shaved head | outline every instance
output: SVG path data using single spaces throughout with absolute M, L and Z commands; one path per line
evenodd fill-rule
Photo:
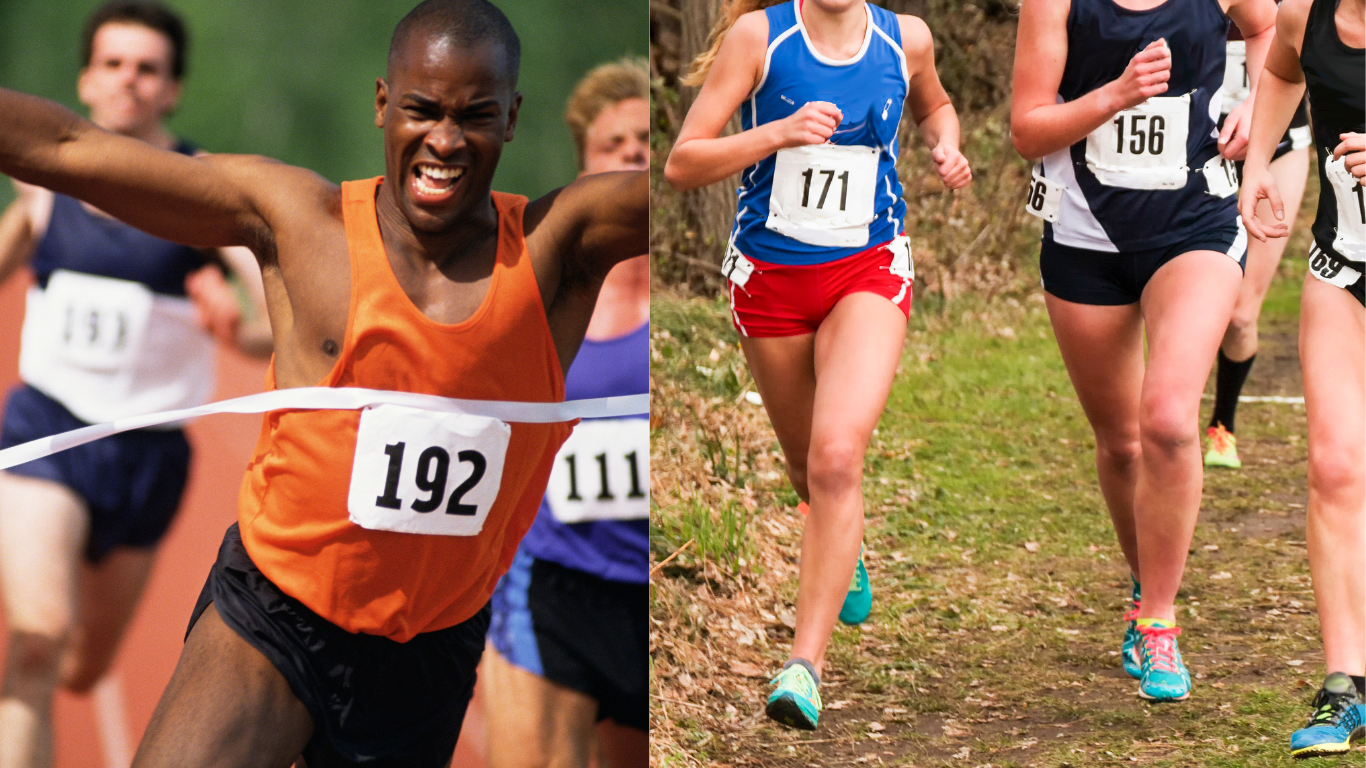
M 508 19 L 499 9 L 487 0 L 425 0 L 411 11 L 399 22 L 394 31 L 388 57 L 389 76 L 392 76 L 392 68 L 416 33 L 425 39 L 446 39 L 459 48 L 472 49 L 488 43 L 497 44 L 503 52 L 506 72 L 511 86 L 515 87 L 519 72 L 520 52 L 520 41 Z

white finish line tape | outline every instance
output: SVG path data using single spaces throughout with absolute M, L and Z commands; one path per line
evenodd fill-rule
M 122 432 L 220 413 L 261 413 L 277 410 L 353 410 L 380 404 L 392 404 L 433 411 L 485 416 L 509 422 L 532 423 L 549 423 L 569 421 L 578 418 L 605 418 L 649 414 L 649 395 L 645 394 L 545 403 L 454 399 L 434 395 L 345 387 L 308 387 L 269 391 L 190 408 L 144 415 L 85 427 L 0 450 L 0 470 L 5 469 Z

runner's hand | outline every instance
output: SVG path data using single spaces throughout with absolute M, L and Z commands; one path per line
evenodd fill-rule
M 827 142 L 842 120 L 842 113 L 833 103 L 827 102 L 816 101 L 806 103 L 790 116 L 779 122 L 781 129 L 781 147 L 788 148 L 820 144 Z
M 1245 160 L 1250 133 L 1253 105 L 1253 99 L 1246 99 L 1228 114 L 1218 138 L 1218 147 L 1222 156 L 1231 160 L 1240 161 Z
M 1260 241 L 1266 242 L 1268 238 L 1278 238 L 1287 236 L 1290 228 L 1285 220 L 1284 207 L 1279 190 L 1274 178 L 1267 168 L 1253 169 L 1246 166 L 1238 201 L 1238 206 L 1246 231 Z M 1257 214 L 1257 203 L 1263 199 L 1267 200 L 1275 218 L 1271 221 L 1262 221 Z
M 1151 97 L 1164 93 L 1168 87 L 1167 83 L 1171 74 L 1171 53 L 1164 39 L 1160 39 L 1150 44 L 1133 57 L 1121 76 L 1108 84 L 1119 105 L 1115 112 L 1136 106 Z
M 235 344 L 242 317 L 242 312 L 234 290 L 216 265 L 210 264 L 188 275 L 185 282 L 186 292 L 194 303 L 198 324 L 221 342 L 228 345 Z
M 956 146 L 941 143 L 932 150 L 931 157 L 934 162 L 936 170 L 945 186 L 952 191 L 965 187 L 972 179 L 969 163 Z
M 1366 135 L 1355 133 L 1344 133 L 1339 135 L 1342 140 L 1333 151 L 1334 160 L 1345 156 L 1344 165 L 1346 170 L 1354 176 L 1362 186 L 1366 186 Z

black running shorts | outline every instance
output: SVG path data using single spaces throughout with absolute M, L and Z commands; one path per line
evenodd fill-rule
M 648 729 L 649 650 L 648 645 L 649 585 L 610 581 L 519 551 L 509 573 L 503 577 L 493 598 L 494 616 L 488 640 L 508 662 L 590 697 L 599 703 L 598 720 L 610 719 L 621 725 L 644 731 Z
M 218 556 L 193 612 L 190 629 L 211 602 L 226 624 L 269 659 L 313 717 L 314 732 L 302 755 L 310 768 L 365 766 L 369 768 L 443 768 L 451 758 L 473 689 L 490 616 L 487 605 L 473 617 L 451 628 L 420 634 L 404 644 L 379 636 L 346 632 L 282 592 L 257 569 L 243 547 L 236 523 L 227 530 Z
M 1041 247 L 1040 268 L 1042 283 L 1047 292 L 1066 301 L 1089 305 L 1126 305 L 1138 302 L 1148 282 L 1163 265 L 1180 255 L 1199 250 L 1209 250 L 1226 254 L 1245 269 L 1247 236 L 1239 221 L 1197 234 L 1177 243 L 1153 249 L 1125 252 L 1102 252 L 1062 245 L 1052 240 L 1044 240 Z

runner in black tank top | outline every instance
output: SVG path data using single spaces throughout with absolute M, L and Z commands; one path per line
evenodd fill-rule
M 1220 174 L 1245 145 L 1251 105 L 1237 107 L 1216 139 L 1211 134 L 1224 72 L 1225 39 L 1230 16 L 1246 34 L 1253 92 L 1272 32 L 1275 8 L 1271 0 L 1025 0 L 1021 7 L 1011 114 L 1012 139 L 1022 156 L 1043 159 L 1028 209 L 1047 220 L 1040 257 L 1046 304 L 1071 379 L 1097 439 L 1096 460 L 1101 488 L 1135 582 L 1122 656 L 1126 672 L 1140 679 L 1140 697 L 1176 701 L 1189 697 L 1191 680 L 1177 648 L 1174 604 L 1198 514 L 1202 482 L 1199 437 L 1199 401 L 1242 281 L 1240 266 L 1245 239 L 1236 220 L 1233 180 Z
M 1285 0 L 1277 18 L 1277 35 L 1270 52 L 1256 108 L 1240 207 L 1252 237 L 1285 237 L 1288 233 L 1286 222 L 1253 214 L 1254 208 L 1264 198 L 1279 217 L 1285 215 L 1280 193 L 1267 167 L 1278 133 L 1283 130 L 1307 85 L 1319 165 L 1320 194 L 1308 275 L 1303 290 L 1300 341 L 1309 441 L 1308 555 L 1323 639 L 1327 677 L 1312 703 L 1313 713 L 1307 725 L 1290 736 L 1294 757 L 1344 753 L 1366 736 L 1366 586 L 1361 555 L 1366 549 L 1366 308 L 1363 304 L 1363 235 L 1362 180 L 1366 173 L 1366 138 L 1363 134 L 1366 94 L 1366 4 L 1361 0 Z

